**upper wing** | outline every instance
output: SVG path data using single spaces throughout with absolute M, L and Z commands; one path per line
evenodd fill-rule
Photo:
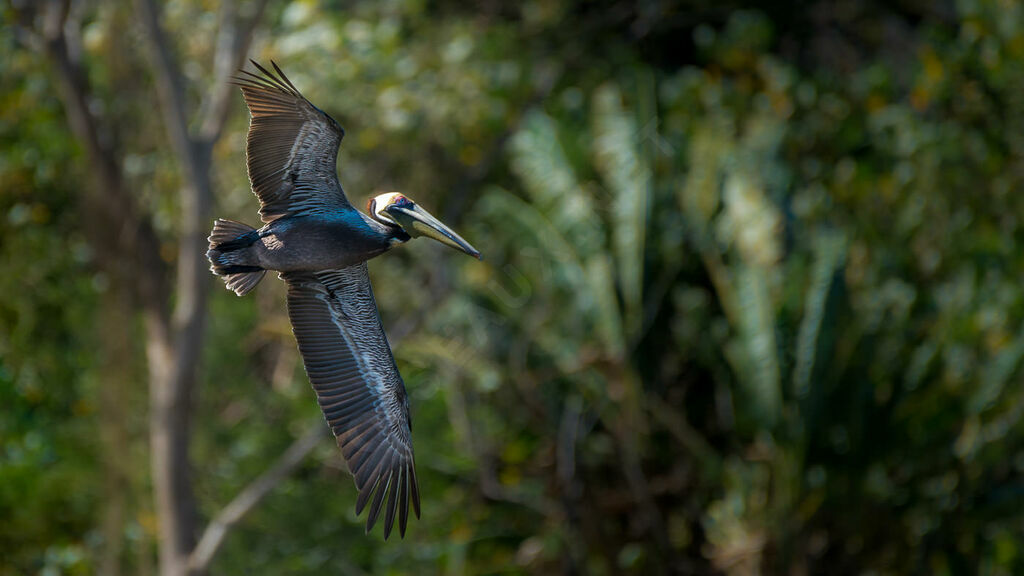
M 407 525 L 410 491 L 416 517 L 420 514 L 419 497 L 411 439 L 411 422 L 406 392 L 382 327 L 370 284 L 366 262 L 345 268 L 312 273 L 282 273 L 288 285 L 288 312 L 309 379 L 316 392 L 320 406 L 336 437 L 359 491 L 356 509 L 358 515 L 376 490 L 369 511 L 366 530 L 372 529 L 387 495 L 384 535 L 388 537 L 398 510 L 400 532 L 403 537 Z
M 264 222 L 270 222 L 282 216 L 295 213 L 332 211 L 350 205 L 337 179 L 336 167 L 337 155 L 344 131 L 335 120 L 306 100 L 275 64 L 276 75 L 252 61 L 263 75 L 240 71 L 247 76 L 236 77 L 234 83 L 240 86 L 251 114 L 251 120 L 247 141 L 247 167 L 252 188 L 261 203 L 260 215 Z

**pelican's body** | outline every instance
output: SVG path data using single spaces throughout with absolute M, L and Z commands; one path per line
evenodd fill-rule
M 330 214 L 318 214 L 277 219 L 254 232 L 258 239 L 251 247 L 252 264 L 263 268 L 282 272 L 293 271 L 314 271 L 351 266 L 383 253 L 410 237 L 399 228 L 388 227 L 350 207 L 346 210 Z
M 258 229 L 231 220 L 217 220 L 211 233 L 208 256 L 214 273 L 223 277 L 228 288 L 242 296 L 254 288 L 268 270 L 278 271 L 288 285 L 288 312 L 304 365 L 326 419 L 336 437 L 359 491 L 357 514 L 369 503 L 368 532 L 383 510 L 386 539 L 397 516 L 400 532 L 404 537 L 410 503 L 419 517 L 419 496 L 411 440 L 411 419 L 406 392 L 382 327 L 367 273 L 366 261 L 421 234 L 478 257 L 480 252 L 405 196 L 397 193 L 380 194 L 369 203 L 369 215 L 358 211 L 348 201 L 338 181 L 335 165 L 344 131 L 332 118 L 308 102 L 274 64 L 275 74 L 254 63 L 263 75 L 248 73 L 238 80 L 252 117 L 247 144 L 247 166 L 252 187 L 261 204 L 260 214 L 265 226 Z

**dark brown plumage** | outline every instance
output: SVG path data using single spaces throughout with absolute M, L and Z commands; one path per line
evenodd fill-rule
M 207 253 L 213 272 L 224 278 L 227 287 L 241 296 L 254 289 L 267 270 L 277 270 L 288 285 L 288 312 L 307 373 L 325 417 L 338 442 L 358 489 L 357 515 L 368 505 L 367 533 L 384 512 L 384 537 L 389 537 L 397 516 L 400 535 L 406 532 L 410 500 L 417 518 L 421 510 L 411 437 L 411 420 L 408 398 L 382 326 L 370 284 L 366 261 L 416 236 L 424 235 L 479 258 L 479 251 L 401 193 L 379 194 L 371 203 L 371 215 L 362 214 L 349 203 L 339 183 L 335 166 L 344 131 L 334 120 L 305 99 L 274 63 L 274 73 L 253 62 L 261 74 L 243 71 L 236 78 L 252 116 L 247 142 L 247 166 L 252 188 L 261 203 L 260 214 L 265 225 L 260 230 L 231 220 L 216 220 Z
M 245 76 L 236 78 L 251 114 L 251 121 L 247 139 L 247 165 L 252 188 L 261 203 L 260 215 L 264 222 L 271 222 L 279 217 L 300 212 L 334 212 L 350 205 L 338 181 L 336 169 L 337 154 L 345 132 L 335 120 L 320 110 L 303 97 L 275 64 L 276 76 L 255 62 L 251 62 L 262 72 L 263 76 L 241 71 Z
M 369 281 L 365 262 L 345 269 L 311 273 L 288 273 L 281 275 L 288 283 L 288 311 L 309 378 L 316 392 L 320 406 L 336 437 L 359 491 L 356 512 L 360 513 L 372 495 L 366 529 L 371 530 L 387 498 L 384 529 L 386 536 L 391 531 L 397 509 L 399 516 L 399 532 L 405 534 L 410 493 L 414 511 L 419 516 L 420 506 L 411 439 L 411 421 L 406 393 L 383 330 Z
M 305 367 L 325 417 L 338 442 L 358 488 L 357 515 L 369 504 L 366 531 L 370 531 L 383 511 L 385 539 L 389 536 L 397 516 L 401 536 L 407 528 L 410 496 L 417 518 L 421 510 L 411 440 L 409 408 L 405 388 L 389 347 L 373 297 L 365 260 L 390 248 L 395 237 L 409 238 L 397 225 L 389 226 L 365 216 L 352 207 L 339 184 L 335 167 L 339 146 L 345 132 L 332 118 L 307 101 L 274 63 L 276 74 L 253 62 L 263 75 L 243 71 L 236 79 L 252 115 L 247 141 L 247 164 L 252 188 L 261 203 L 260 216 L 267 225 L 258 231 L 240 223 L 220 219 L 211 236 L 211 260 L 223 266 L 228 287 L 242 294 L 254 287 L 266 268 L 283 270 L 281 277 L 288 283 L 288 311 Z

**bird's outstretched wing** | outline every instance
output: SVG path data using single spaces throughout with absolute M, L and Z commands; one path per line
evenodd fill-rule
M 344 131 L 335 120 L 305 99 L 274 62 L 275 74 L 251 60 L 261 74 L 243 71 L 232 81 L 240 87 L 251 115 L 251 121 L 247 139 L 247 160 L 248 172 L 253 191 L 261 202 L 260 215 L 265 223 L 286 215 L 334 211 L 350 205 L 338 181 L 336 169 L 337 155 Z
M 316 272 L 288 272 L 281 275 L 288 285 L 288 312 L 309 379 L 316 392 L 320 406 L 338 442 L 359 491 L 355 513 L 360 513 L 371 497 L 366 530 L 371 530 L 382 508 L 385 512 L 384 527 L 385 540 L 389 535 L 398 512 L 400 534 L 404 536 L 407 523 L 410 495 L 416 516 L 420 514 L 419 496 L 411 439 L 411 422 L 406 391 L 383 330 L 368 276 L 367 266 L 364 262 L 346 268 Z

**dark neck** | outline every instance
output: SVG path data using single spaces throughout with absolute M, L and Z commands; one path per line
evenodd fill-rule
M 382 222 L 370 216 L 363 216 L 375 234 L 380 235 L 385 240 L 390 243 L 397 242 L 405 242 L 411 239 L 411 236 L 400 227 L 396 225 Z

